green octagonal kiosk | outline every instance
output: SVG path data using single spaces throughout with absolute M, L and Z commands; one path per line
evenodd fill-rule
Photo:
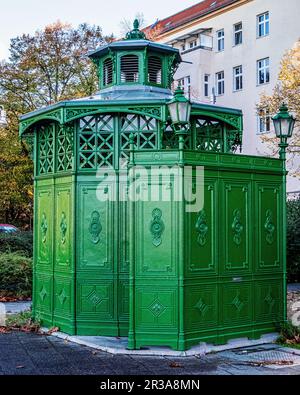
M 145 346 L 168 346 L 178 350 L 185 350 L 200 342 L 223 344 L 233 338 L 245 337 L 255 339 L 266 333 L 274 332 L 286 318 L 285 283 L 285 160 L 236 154 L 242 142 L 242 113 L 238 110 L 197 103 L 191 104 L 188 124 L 176 127 L 170 118 L 173 76 L 181 60 L 178 49 L 148 41 L 136 25 L 124 40 L 106 45 L 88 55 L 99 68 L 99 92 L 92 97 L 62 102 L 22 116 L 20 122 L 20 135 L 32 143 L 35 168 L 35 217 L 33 314 L 47 327 L 56 326 L 69 335 L 128 336 L 128 348 L 135 349 Z M 176 198 L 184 195 L 188 186 L 194 192 L 201 189 L 202 202 L 196 210 L 186 199 Z M 177 91 L 177 99 L 183 95 Z

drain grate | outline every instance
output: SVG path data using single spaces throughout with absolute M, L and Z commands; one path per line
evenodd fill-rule
M 263 366 L 269 368 L 276 369 L 285 368 L 289 366 L 300 366 L 300 355 L 295 353 L 276 348 L 272 349 L 258 349 L 240 349 L 233 352 L 228 352 L 222 353 L 224 356 L 235 360 L 253 365 L 259 366 Z

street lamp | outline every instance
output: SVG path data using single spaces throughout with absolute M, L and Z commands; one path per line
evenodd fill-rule
M 280 158 L 284 160 L 286 159 L 286 149 L 288 145 L 287 140 L 292 137 L 294 126 L 296 121 L 294 117 L 290 114 L 289 115 L 287 104 L 283 103 L 280 108 L 278 113 L 272 118 L 274 125 L 276 137 L 280 139 L 279 148 L 280 146 Z
M 284 316 L 287 320 L 287 313 L 286 308 L 287 304 L 286 277 L 286 269 L 287 261 L 286 263 L 287 223 L 287 218 L 286 195 L 286 178 L 287 174 L 286 167 L 286 150 L 288 146 L 288 139 L 292 137 L 292 135 L 295 123 L 295 118 L 290 114 L 289 114 L 287 105 L 283 103 L 280 108 L 278 113 L 272 118 L 274 125 L 276 137 L 280 139 L 279 145 L 280 149 L 279 156 L 282 161 L 283 179 L 283 189 L 282 187 L 283 195 L 282 226 L 283 226 L 282 234 L 283 252 L 284 281 Z
M 5 111 L 3 106 L 0 106 L 0 128 L 1 126 L 5 126 L 7 125 L 6 112 L 7 111 Z
M 174 97 L 171 101 L 167 103 L 170 115 L 172 122 L 172 126 L 175 132 L 179 137 L 179 149 L 183 149 L 184 141 L 184 135 L 188 134 L 190 120 L 191 108 L 192 106 L 190 102 L 184 95 L 183 89 L 179 88 L 174 92 Z

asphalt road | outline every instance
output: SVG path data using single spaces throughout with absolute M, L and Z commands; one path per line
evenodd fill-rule
M 154 357 L 118 355 L 113 355 L 61 340 L 51 336 L 15 332 L 0 335 L 0 375 L 131 375 L 246 375 L 277 375 L 285 374 L 300 375 L 300 366 L 290 366 L 275 370 L 265 367 L 259 367 L 243 361 L 239 358 L 244 353 L 224 352 L 198 357 L 175 358 L 171 357 Z M 278 347 L 273 345 L 267 345 L 266 349 L 270 348 Z

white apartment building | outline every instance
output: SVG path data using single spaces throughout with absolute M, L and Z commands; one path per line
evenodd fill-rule
M 244 116 L 243 154 L 267 154 L 267 146 L 262 143 L 261 137 L 263 133 L 272 133 L 273 126 L 270 116 L 266 113 L 262 113 L 258 116 L 256 106 L 262 93 L 271 94 L 278 80 L 281 59 L 287 50 L 291 49 L 300 37 L 300 0 L 205 0 L 199 3 L 163 20 L 157 22 L 146 30 L 152 34 L 156 41 L 169 44 L 180 49 L 184 63 L 180 67 L 174 77 L 192 100 L 222 106 L 242 109 Z M 288 185 L 288 191 L 300 190 L 300 181 L 294 178 L 289 178 Z

